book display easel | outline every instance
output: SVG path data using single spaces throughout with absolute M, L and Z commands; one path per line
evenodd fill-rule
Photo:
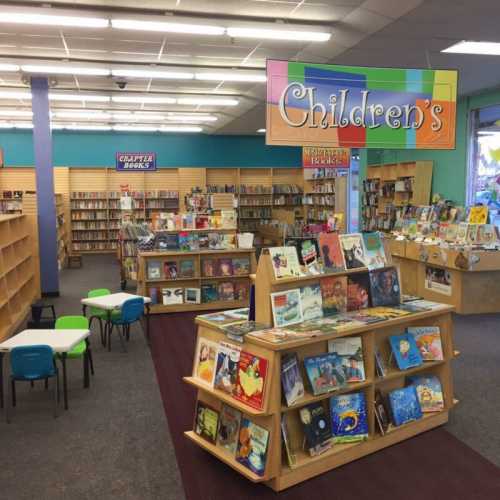
M 259 260 L 256 277 L 256 322 L 261 329 L 274 324 L 274 329 L 243 335 L 240 345 L 232 343 L 234 332 L 245 327 L 226 313 L 198 316 L 198 338 L 192 376 L 183 379 L 198 390 L 194 429 L 185 433 L 188 438 L 253 482 L 262 482 L 277 492 L 337 467 L 446 423 L 454 405 L 451 361 L 458 354 L 453 348 L 452 306 L 427 302 L 427 308 L 413 307 L 361 309 L 351 318 L 381 315 L 375 321 L 351 323 L 336 316 L 317 320 L 316 329 L 306 322 L 284 327 L 277 326 L 276 305 L 282 308 L 280 321 L 292 321 L 292 311 L 297 305 L 294 298 L 286 304 L 277 296 L 312 287 L 323 289 L 323 280 L 356 278 L 369 270 L 363 267 L 327 274 L 276 278 L 275 253 L 265 250 Z M 391 410 L 381 410 L 381 399 L 385 392 Z M 359 346 L 347 357 L 339 346 Z M 239 352 L 239 363 L 232 369 L 230 364 L 235 352 Z M 286 371 L 293 366 L 295 371 L 292 387 Z M 322 434 L 327 438 L 320 445 L 315 440 Z M 326 356 L 332 356 L 333 362 L 325 363 Z M 433 335 L 431 341 L 421 335 Z M 427 395 L 432 394 L 430 405 Z
M 361 213 L 363 218 L 363 231 L 391 231 L 397 218 L 397 211 L 408 205 L 416 206 L 421 205 L 429 205 L 431 192 L 433 161 L 416 161 L 411 162 L 387 165 L 372 165 L 367 167 L 366 178 L 363 182 L 362 205 Z
M 30 310 L 31 302 L 40 296 L 39 283 L 35 269 L 38 265 L 37 257 L 33 252 L 33 248 L 31 232 L 32 227 L 26 215 L 0 215 L 0 340 L 7 338 L 19 327 L 26 317 Z

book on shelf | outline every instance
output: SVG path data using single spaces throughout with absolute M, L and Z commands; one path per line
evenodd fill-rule
M 185 259 L 181 260 L 180 261 L 179 278 L 193 278 L 195 275 L 195 265 L 194 260 L 190 259 L 189 260 Z
M 304 286 L 300 288 L 300 300 L 302 311 L 303 320 L 306 321 L 306 320 L 319 318 L 323 316 L 323 309 L 321 289 L 319 284 L 310 285 Z
M 151 304 L 153 305 L 158 304 L 158 290 L 156 287 L 152 287 L 150 288 L 149 289 L 149 296 L 151 300 Z
M 268 363 L 267 359 L 252 354 L 246 351 L 241 351 L 239 360 L 237 381 L 233 395 L 235 399 L 239 400 L 255 409 L 263 410 L 265 389 L 267 377 Z
M 366 259 L 362 235 L 358 233 L 351 234 L 340 234 L 340 241 L 344 257 L 344 261 L 347 269 L 354 269 L 364 267 L 366 267 Z
M 254 331 L 260 330 L 267 327 L 263 324 L 253 321 L 249 321 L 240 319 L 237 323 L 230 324 L 226 326 L 221 327 L 228 339 L 243 343 L 246 335 Z
M 328 276 L 322 278 L 320 281 L 321 292 L 322 296 L 322 306 L 325 315 L 330 315 L 347 312 L 347 276 Z
M 358 273 L 347 276 L 347 311 L 351 311 L 364 310 L 370 306 L 370 281 L 368 273 Z
M 250 287 L 248 283 L 242 282 L 235 282 L 234 285 L 234 300 L 239 301 L 247 301 L 249 298 Z
M 365 395 L 362 391 L 356 393 L 352 393 L 334 396 L 330 400 L 330 409 L 333 439 L 335 443 L 345 443 L 361 441 L 368 439 L 368 428 L 367 409 Z
M 283 412 L 281 416 L 280 423 L 281 433 L 288 465 L 291 467 L 295 466 L 297 460 L 296 455 L 293 451 L 290 440 L 288 431 L 287 418 L 287 414 Z
M 243 416 L 240 424 L 238 444 L 236 454 L 236 460 L 260 477 L 264 475 L 267 458 L 269 435 L 269 430 L 254 423 L 245 416 Z
M 162 288 L 163 305 L 175 305 L 182 304 L 183 302 L 184 291 L 183 288 L 174 287 L 170 288 Z
M 283 392 L 287 406 L 291 406 L 298 400 L 304 396 L 304 383 L 300 371 L 299 360 L 296 353 L 290 353 L 283 356 L 281 363 L 281 379 L 283 390 Z
M 242 348 L 225 342 L 220 342 L 217 351 L 215 375 L 214 380 L 214 388 L 220 390 L 232 395 L 236 387 L 238 372 L 238 365 Z
M 347 382 L 346 376 L 342 365 L 342 361 L 340 357 L 333 353 L 325 353 L 304 358 L 304 365 L 312 391 L 314 395 L 319 395 L 334 391 L 345 386 Z
M 206 303 L 217 302 L 219 299 L 219 295 L 217 285 L 212 283 L 210 284 L 202 284 L 201 287 L 201 297 L 202 303 Z
M 159 261 L 149 260 L 147 262 L 147 274 L 148 280 L 157 280 L 161 279 L 161 264 Z
M 225 277 L 232 276 L 233 274 L 233 268 L 232 259 L 230 258 L 221 258 L 218 263 L 219 265 L 218 264 L 219 275 Z
M 175 261 L 165 261 L 163 265 L 164 271 L 164 275 L 166 279 L 177 279 L 178 275 L 177 262 Z
M 419 348 L 417 346 L 414 336 L 408 333 L 402 333 L 404 334 L 391 336 L 389 338 L 392 353 L 399 369 L 404 370 L 421 365 L 423 361 Z
M 363 356 L 362 342 L 362 338 L 358 336 L 359 337 L 346 337 L 330 340 L 328 342 L 328 351 L 338 355 L 341 360 L 347 382 L 360 382 L 365 380 L 365 372 Z
M 422 418 L 422 413 L 415 386 L 411 385 L 404 388 L 391 391 L 388 396 L 391 410 L 392 420 L 395 426 L 399 426 Z
M 219 300 L 224 301 L 231 301 L 235 300 L 234 291 L 234 284 L 231 282 L 221 282 L 218 286 L 218 294 Z
M 279 292 L 271 293 L 271 300 L 274 324 L 277 327 L 281 327 L 303 322 L 300 293 L 300 289 L 295 289 Z
M 330 448 L 332 444 L 332 437 L 330 421 L 322 403 L 318 402 L 307 405 L 299 410 L 299 415 L 302 425 L 304 433 L 306 446 L 311 456 L 316 456 Z
M 219 419 L 219 412 L 213 408 L 199 400 L 198 399 L 196 408 L 194 428 L 194 432 L 201 437 L 213 444 L 216 444 Z
M 414 337 L 417 346 L 420 351 L 423 361 L 443 361 L 443 352 L 441 340 L 440 329 L 438 326 L 422 326 L 420 327 L 409 327 L 405 330 Z
M 346 269 L 346 265 L 344 260 L 344 256 L 340 241 L 339 234 L 331 232 L 333 233 L 320 233 L 318 237 L 318 241 L 320 249 L 320 253 L 323 260 L 323 265 L 326 272 L 339 272 Z
M 216 366 L 217 354 L 219 347 L 218 343 L 202 337 L 199 337 L 197 342 L 194 369 L 194 376 L 210 386 L 213 386 Z
M 232 456 L 235 456 L 237 448 L 239 432 L 242 415 L 242 413 L 228 405 L 222 404 L 219 421 L 219 426 L 217 436 L 217 446 L 221 448 Z
M 438 377 L 434 375 L 424 375 L 422 376 L 414 376 L 408 377 L 408 382 L 415 387 L 422 412 L 427 413 L 438 412 L 444 410 L 444 401 L 441 383 Z
M 204 277 L 212 277 L 216 276 L 216 260 L 214 259 L 203 259 L 202 262 L 202 272 Z
M 382 378 L 386 376 L 387 374 L 387 365 L 385 360 L 380 350 L 376 347 L 375 348 L 374 352 L 375 358 L 375 369 L 378 376 Z
M 365 263 L 369 270 L 385 267 L 388 263 L 383 243 L 379 232 L 374 232 L 370 233 L 363 233 L 363 241 L 365 253 Z
M 488 217 L 488 206 L 472 206 L 469 210 L 468 219 L 467 217 L 467 222 L 471 224 L 486 224 Z
M 383 395 L 379 389 L 375 389 L 374 411 L 376 422 L 379 428 L 381 435 L 385 435 L 389 429 L 391 425 L 391 416 L 390 408 L 388 402 L 387 397 Z
M 233 315 L 231 311 L 220 311 L 222 312 L 209 313 L 196 316 L 198 318 L 209 323 L 211 325 L 217 328 L 244 322 L 247 321 L 247 317 L 238 317 L 238 315 Z
M 276 279 L 291 277 L 298 277 L 303 276 L 298 258 L 296 247 L 273 247 L 269 248 L 269 252 L 274 271 L 274 275 Z
M 388 267 L 390 268 L 379 269 L 369 272 L 371 302 L 374 307 L 381 306 L 394 306 L 400 304 L 401 300 L 401 290 L 399 282 L 398 270 L 394 267 Z
M 184 302 L 187 304 L 200 304 L 201 302 L 201 292 L 200 288 L 194 288 L 186 287 L 184 290 Z
M 240 258 L 233 258 L 232 260 L 232 264 L 233 272 L 235 276 L 247 275 L 250 274 L 250 259 L 247 257 L 244 257 Z

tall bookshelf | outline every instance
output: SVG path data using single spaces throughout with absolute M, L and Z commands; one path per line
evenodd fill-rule
M 430 204 L 431 196 L 433 165 L 433 161 L 417 161 L 394 164 L 380 165 L 371 165 L 367 167 L 366 178 L 363 182 L 362 203 L 362 230 L 367 231 L 373 231 L 378 230 L 387 232 L 392 230 L 399 210 L 408 205 L 418 206 Z
M 192 376 L 183 379 L 197 390 L 197 400 L 220 412 L 223 403 L 239 411 L 250 421 L 266 429 L 269 434 L 264 474 L 258 475 L 237 461 L 234 455 L 221 447 L 206 440 L 194 431 L 185 432 L 186 437 L 251 481 L 263 483 L 276 491 L 283 490 L 313 477 L 446 423 L 451 410 L 457 402 L 453 396 L 453 387 L 451 362 L 459 353 L 453 350 L 453 339 L 452 306 L 442 305 L 430 311 L 414 313 L 401 317 L 327 333 L 310 338 L 303 338 L 274 343 L 256 337 L 246 336 L 243 344 L 238 344 L 243 351 L 267 360 L 267 375 L 263 391 L 263 404 L 261 408 L 252 407 L 228 394 L 212 387 L 197 377 L 195 363 Z M 361 337 L 365 370 L 365 381 L 352 382 L 336 391 L 314 396 L 307 384 L 304 396 L 288 407 L 284 401 L 281 384 L 281 363 L 286 354 L 297 353 L 303 380 L 307 381 L 303 361 L 305 357 L 328 352 L 328 340 L 353 336 Z M 311 403 L 321 403 L 327 416 L 328 399 L 333 396 L 358 392 L 364 393 L 367 410 L 368 438 L 363 441 L 333 444 L 331 448 L 314 457 L 304 450 L 305 437 L 298 410 Z M 444 399 L 444 409 L 438 412 L 424 414 L 423 418 L 398 426 L 394 426 L 382 435 L 378 430 L 374 409 L 375 390 L 379 388 L 384 393 L 404 387 L 407 376 L 425 373 L 438 376 L 441 382 Z M 444 357 L 443 361 L 427 362 L 420 366 L 401 371 L 390 365 L 384 378 L 378 375 L 375 368 L 375 349 L 386 359 L 390 359 L 389 337 L 403 331 L 409 326 L 436 326 L 440 328 Z M 275 279 L 270 255 L 265 250 L 259 260 L 256 277 L 256 321 L 263 324 L 272 324 L 272 317 L 270 293 L 316 284 L 329 275 Z M 198 326 L 198 341 L 230 342 L 224 332 L 212 323 L 200 317 L 195 320 Z M 283 442 L 281 423 L 285 416 L 290 453 L 295 457 L 293 463 L 287 460 Z M 335 275 L 348 275 L 361 270 L 349 270 Z
M 59 269 L 62 269 L 66 266 L 68 254 L 68 239 L 69 237 L 67 229 L 66 212 L 64 202 L 64 198 L 62 194 L 55 194 L 56 212 L 57 235 L 58 243 L 57 245 L 58 249 L 58 265 Z

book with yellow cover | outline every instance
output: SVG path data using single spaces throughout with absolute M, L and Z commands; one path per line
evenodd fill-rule
M 486 224 L 488 216 L 488 206 L 475 206 L 470 208 L 468 219 L 468 223 L 479 224 Z

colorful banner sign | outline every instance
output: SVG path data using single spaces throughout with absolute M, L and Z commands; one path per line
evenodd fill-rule
M 455 149 L 455 139 L 457 82 L 458 72 L 453 70 L 421 70 L 340 66 L 334 65 L 267 60 L 267 99 L 266 144 L 271 145 L 322 146 L 341 147 L 419 149 Z
M 156 153 L 116 153 L 116 171 L 128 172 L 139 171 L 156 171 Z
M 303 147 L 302 161 L 304 169 L 325 168 L 331 168 L 348 169 L 350 166 L 351 150 L 348 148 L 336 148 L 314 147 Z

